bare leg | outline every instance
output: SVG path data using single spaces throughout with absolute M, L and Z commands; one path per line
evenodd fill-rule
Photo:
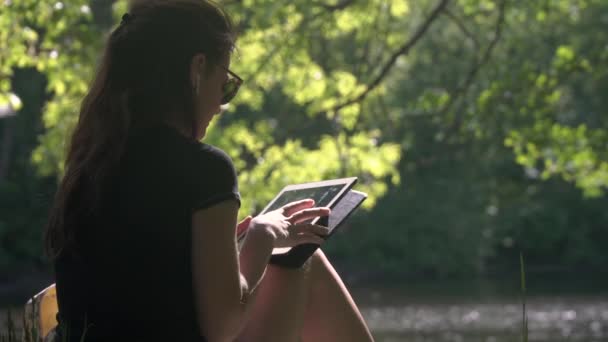
M 342 281 L 323 253 L 319 249 L 303 269 L 289 269 L 269 265 L 258 290 L 257 296 L 250 319 L 236 341 L 242 342 L 247 341 L 281 342 L 310 341 L 321 342 L 325 341 L 340 342 L 374 341 L 360 313 Z
M 317 342 L 328 341 L 347 341 L 351 342 L 364 341 L 373 341 L 373 338 L 355 303 L 341 279 L 323 252 L 319 249 L 312 259 L 310 285 L 308 297 L 309 301 L 304 320 L 304 324 L 301 334 L 303 341 L 313 341 Z
M 290 269 L 269 265 L 262 281 L 259 286 L 256 300 L 250 318 L 245 327 L 241 332 L 237 341 L 292 342 L 299 341 L 299 333 L 302 327 L 304 314 L 307 306 L 307 296 L 309 287 L 310 265 L 306 265 L 303 269 Z

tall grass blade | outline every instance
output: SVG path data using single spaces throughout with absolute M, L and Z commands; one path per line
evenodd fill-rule
M 522 342 L 528 342 L 528 319 L 526 309 L 526 287 L 525 270 L 523 253 L 520 252 L 520 272 L 521 284 L 522 306 Z
M 12 317 L 12 313 L 10 309 L 7 312 L 7 340 L 10 342 L 17 342 L 17 336 L 16 327 Z

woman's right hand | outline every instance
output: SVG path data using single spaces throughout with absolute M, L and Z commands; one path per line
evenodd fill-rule
M 321 236 L 325 236 L 329 234 L 329 228 L 319 225 L 307 223 L 299 223 L 320 216 L 326 216 L 330 214 L 330 209 L 326 207 L 321 207 L 313 208 L 315 202 L 311 199 L 307 199 L 289 203 L 278 209 L 258 216 L 252 219 L 249 229 L 261 230 L 269 234 L 274 239 L 274 248 L 291 247 L 305 243 L 323 244 L 324 240 Z

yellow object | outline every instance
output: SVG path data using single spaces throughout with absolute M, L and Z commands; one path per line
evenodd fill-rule
M 34 329 L 38 331 L 38 335 L 43 339 L 45 339 L 51 330 L 56 327 L 58 323 L 56 319 L 56 316 L 58 312 L 58 308 L 56 290 L 55 284 L 52 284 L 37 294 L 26 303 L 25 310 L 25 317 L 29 320 L 34 320 L 29 322 L 30 324 L 34 324 Z

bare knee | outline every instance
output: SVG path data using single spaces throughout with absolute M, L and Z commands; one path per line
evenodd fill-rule
M 316 264 L 323 265 L 327 263 L 329 263 L 329 261 L 324 253 L 321 249 L 322 248 L 318 248 L 313 254 L 310 258 L 310 260 L 311 264 L 315 265 Z
M 319 286 L 323 287 L 323 283 L 327 282 L 332 280 L 335 271 L 333 267 L 324 252 L 319 248 L 314 253 L 309 260 L 310 264 L 310 276 L 313 287 L 314 288 Z
M 304 274 L 310 273 L 313 269 L 322 267 L 329 262 L 327 258 L 320 248 L 318 248 L 302 265 L 301 267 L 297 268 L 284 268 L 280 266 L 270 265 L 270 267 L 275 267 L 279 269 L 285 270 L 289 270 L 293 272 Z

